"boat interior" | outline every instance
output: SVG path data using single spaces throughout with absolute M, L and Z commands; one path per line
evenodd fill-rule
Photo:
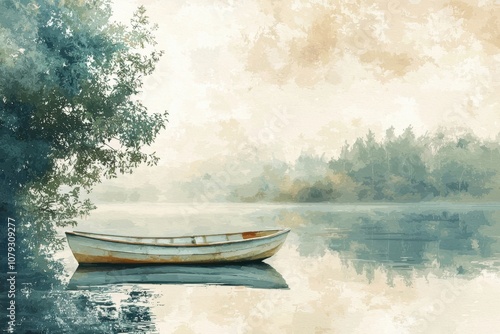
M 72 232 L 66 232 L 69 234 L 78 235 L 91 238 L 117 242 L 145 244 L 164 245 L 204 245 L 216 243 L 222 243 L 230 241 L 239 241 L 269 236 L 282 231 L 283 230 L 265 230 L 263 231 L 255 231 L 235 233 L 192 236 L 166 237 L 141 237 L 123 236 L 83 232 L 76 231 Z

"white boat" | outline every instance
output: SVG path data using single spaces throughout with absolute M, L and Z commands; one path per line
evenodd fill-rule
M 124 236 L 82 232 L 66 232 L 67 240 L 75 258 L 81 264 L 154 264 L 181 264 L 220 263 L 254 261 L 262 260 L 275 254 L 283 244 L 290 230 L 284 229 L 282 230 L 267 230 L 222 234 L 173 237 L 142 237 Z

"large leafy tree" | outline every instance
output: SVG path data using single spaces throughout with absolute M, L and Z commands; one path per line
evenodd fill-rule
M 129 26 L 111 22 L 111 4 L 105 0 L 34 1 L 20 0 L 2 0 L 0 6 L 0 211 L 7 215 L 36 217 L 39 229 L 50 230 L 53 225 L 75 224 L 74 217 L 87 213 L 93 205 L 81 196 L 104 177 L 114 177 L 118 174 L 130 172 L 141 163 L 154 164 L 157 160 L 154 154 L 145 154 L 144 147 L 150 144 L 166 123 L 166 113 L 149 113 L 135 96 L 142 89 L 142 79 L 153 71 L 161 53 L 154 50 L 155 42 L 153 34 L 154 27 L 149 24 L 143 8 L 138 9 Z
M 149 24 L 143 8 L 139 8 L 128 26 L 111 22 L 111 8 L 108 0 L 1 0 L 0 5 L 0 217 L 4 232 L 8 217 L 16 219 L 17 235 L 16 253 L 19 290 L 25 282 L 30 282 L 33 292 L 24 294 L 18 291 L 16 297 L 18 330 L 37 332 L 70 332 L 78 326 L 78 322 L 53 320 L 63 318 L 65 311 L 49 298 L 32 296 L 43 295 L 57 285 L 62 268 L 60 263 L 51 259 L 50 254 L 60 246 L 61 239 L 57 238 L 56 227 L 75 223 L 75 217 L 88 213 L 94 207 L 85 196 L 99 180 L 130 172 L 141 163 L 152 164 L 158 162 L 155 155 L 146 153 L 145 147 L 152 143 L 158 133 L 165 125 L 167 113 L 150 113 L 135 96 L 142 88 L 142 79 L 153 71 L 162 52 L 155 51 L 154 27 Z M 0 238 L 2 256 L 5 260 L 7 238 L 3 234 Z M 6 278 L 1 278 L 1 291 L 6 291 Z M 2 262 L 2 277 L 7 272 L 6 261 Z M 4 293 L 0 298 L 0 305 L 6 301 Z

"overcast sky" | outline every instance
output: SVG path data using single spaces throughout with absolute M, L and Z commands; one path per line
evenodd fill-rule
M 387 128 L 394 126 L 398 134 L 410 124 L 419 135 L 442 126 L 469 127 L 478 135 L 493 137 L 499 132 L 500 20 L 500 6 L 493 1 L 342 1 L 342 5 L 335 1 L 270 1 L 266 0 L 222 1 L 120 1 L 114 5 L 116 19 L 127 20 L 138 5 L 145 5 L 152 22 L 158 23 L 158 48 L 166 51 L 155 73 L 147 79 L 141 97 L 152 111 L 168 110 L 171 118 L 168 127 L 158 138 L 153 148 L 162 159 L 160 165 L 172 166 L 220 155 L 228 156 L 241 149 L 241 143 L 251 143 L 273 151 L 276 157 L 291 160 L 304 151 L 333 156 L 345 141 L 350 142 L 372 129 L 380 139 Z

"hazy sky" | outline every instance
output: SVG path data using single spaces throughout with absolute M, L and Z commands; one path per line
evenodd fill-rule
M 500 115 L 499 100 L 500 54 L 500 6 L 498 1 L 437 1 L 433 0 L 393 1 L 270 1 L 266 0 L 222 1 L 142 1 L 116 1 L 114 8 L 117 19 L 128 19 L 137 5 L 144 4 L 152 21 L 158 24 L 158 48 L 166 51 L 155 73 L 146 80 L 142 97 L 150 110 L 170 111 L 170 122 L 153 147 L 162 159 L 160 165 L 172 166 L 237 152 L 245 142 L 272 152 L 275 157 L 291 160 L 303 151 L 334 155 L 345 141 L 351 142 L 371 128 L 380 138 L 391 125 L 399 132 L 411 124 L 419 135 L 441 126 L 470 127 L 477 135 L 494 137 L 499 131 Z

